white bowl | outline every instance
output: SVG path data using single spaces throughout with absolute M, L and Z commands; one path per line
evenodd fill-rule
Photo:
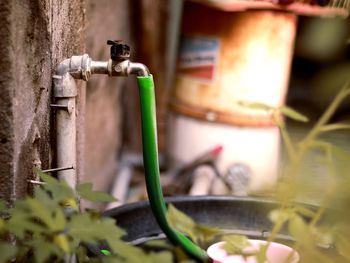
M 298 253 L 291 248 L 285 245 L 275 242 L 271 242 L 267 250 L 266 254 L 268 263 L 298 263 L 300 258 Z M 246 257 L 246 259 L 240 255 L 229 255 L 224 249 L 225 241 L 219 242 L 212 245 L 207 249 L 208 256 L 212 259 L 214 263 L 258 263 L 257 259 L 253 256 Z M 247 241 L 251 244 L 246 248 L 243 251 L 247 253 L 253 253 L 259 250 L 260 246 L 266 245 L 268 241 L 260 240 L 255 240 L 251 239 Z M 292 252 L 293 254 L 288 262 L 286 261 Z

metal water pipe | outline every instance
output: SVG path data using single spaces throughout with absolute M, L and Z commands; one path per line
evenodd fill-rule
M 87 81 L 92 74 L 107 74 L 110 76 L 128 76 L 132 74 L 137 76 L 139 91 L 141 111 L 143 154 L 146 186 L 151 208 L 157 222 L 169 240 L 176 246 L 182 247 L 187 254 L 196 259 L 202 261 L 207 261 L 208 257 L 205 251 L 195 244 L 184 235 L 171 227 L 166 217 L 167 209 L 164 199 L 160 182 L 160 177 L 158 155 L 155 97 L 153 78 L 146 66 L 140 63 L 134 63 L 129 60 L 130 54 L 130 47 L 117 41 L 108 40 L 107 44 L 111 45 L 111 57 L 107 62 L 99 61 L 94 61 L 86 54 L 79 56 L 73 56 L 69 59 L 64 60 L 58 67 L 54 76 L 54 90 L 55 102 L 52 106 L 57 108 L 56 119 L 57 164 L 61 167 L 65 167 L 71 166 L 75 169 L 68 169 L 60 168 L 58 172 L 58 177 L 66 181 L 68 185 L 74 188 L 77 182 L 76 165 L 76 120 L 75 113 L 77 90 L 75 83 L 75 79 L 81 79 Z
M 64 179 L 70 187 L 75 187 L 77 180 L 76 165 L 77 161 L 76 152 L 76 98 L 78 93 L 75 81 L 77 79 L 88 81 L 92 74 L 106 74 L 110 76 L 128 76 L 132 74 L 139 76 L 146 76 L 150 75 L 148 68 L 144 65 L 140 63 L 134 63 L 129 60 L 130 52 L 130 48 L 126 45 L 122 44 L 117 41 L 108 40 L 107 44 L 111 45 L 111 58 L 107 61 L 94 61 L 86 54 L 79 56 L 73 56 L 61 62 L 57 67 L 53 80 L 53 86 L 55 103 L 50 106 L 56 109 L 56 160 L 58 169 L 57 173 L 59 178 Z M 68 167 L 72 169 L 65 169 Z

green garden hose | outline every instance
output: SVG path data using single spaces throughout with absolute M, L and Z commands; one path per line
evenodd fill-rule
M 153 79 L 152 75 L 148 76 L 141 76 L 137 77 L 139 89 L 141 112 L 142 131 L 143 153 L 145 176 L 147 191 L 152 211 L 160 227 L 170 241 L 176 246 L 180 247 L 190 256 L 198 260 L 204 261 L 208 261 L 208 257 L 205 251 L 195 244 L 185 236 L 171 227 L 167 220 L 166 214 L 167 210 L 162 191 L 160 180 L 160 176 L 158 160 L 157 130 L 156 125 L 156 115 L 155 96 Z

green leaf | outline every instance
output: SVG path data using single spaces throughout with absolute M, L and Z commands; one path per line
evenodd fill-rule
M 66 183 L 62 181 L 58 184 L 48 184 L 43 187 L 50 192 L 52 196 L 52 199 L 57 203 L 59 203 L 65 200 L 70 199 L 76 199 L 76 196 L 74 192 L 70 187 L 66 185 Z
M 47 206 L 42 202 L 35 198 L 27 198 L 20 202 L 16 203 L 12 213 L 12 218 L 9 220 L 12 225 L 16 219 L 17 220 L 17 224 L 21 224 L 21 220 L 24 221 L 24 226 L 27 224 L 28 230 L 36 232 L 37 231 L 41 231 L 42 229 L 41 223 L 43 224 L 52 231 L 60 231 L 64 230 L 65 225 L 66 221 L 62 210 L 57 204 L 56 209 L 53 205 L 51 206 Z
M 248 102 L 241 102 L 243 101 L 237 103 L 240 104 L 238 105 L 252 109 L 260 110 L 278 112 L 276 113 L 281 113 L 285 116 L 297 121 L 306 122 L 308 121 L 308 118 L 300 113 L 291 108 L 287 106 L 277 107 L 279 108 L 273 107 L 271 106 L 263 103 L 259 103 L 255 102 L 254 103 Z
M 53 237 L 53 243 L 59 247 L 63 252 L 68 253 L 70 252 L 70 247 L 68 239 L 66 235 L 64 234 L 58 234 Z
M 192 218 L 191 218 L 184 213 L 179 210 L 174 206 L 171 204 L 168 205 L 167 216 L 169 222 L 173 227 L 181 232 L 191 232 L 195 225 L 195 223 Z
M 77 199 L 73 198 L 67 198 L 63 200 L 59 203 L 61 207 L 65 209 L 65 208 L 69 208 L 73 210 L 74 211 L 78 212 L 79 210 L 79 205 Z
M 59 184 L 59 180 L 39 170 L 36 171 L 36 172 L 39 176 L 43 182 L 47 183 L 48 184 Z
M 138 247 L 128 244 L 120 240 L 115 238 L 107 237 L 106 239 L 113 251 L 115 253 L 119 256 L 125 260 L 125 262 L 135 263 L 139 262 L 141 263 L 146 261 L 147 263 L 147 257 L 143 250 Z
M 41 202 L 38 199 L 28 198 L 26 199 L 15 203 L 15 207 L 11 210 L 12 216 L 8 223 L 8 227 L 10 231 L 22 238 L 26 231 L 33 233 L 52 231 L 61 231 L 65 229 L 66 220 L 62 209 L 58 205 L 54 206 L 46 206 Z
M 252 109 L 258 110 L 262 110 L 267 111 L 276 110 L 276 108 L 269 105 L 263 103 L 255 102 L 239 101 L 238 104 L 239 105 L 243 107 L 246 107 Z
M 271 110 L 275 110 L 276 108 L 267 104 L 258 102 L 239 101 L 238 104 L 239 105 L 245 107 L 247 107 L 253 109 L 264 110 L 266 111 Z
M 47 229 L 38 222 L 34 220 L 33 220 L 32 216 L 24 213 L 20 211 L 15 211 L 12 215 L 12 217 L 8 220 L 6 225 L 6 229 L 17 236 L 18 238 L 23 239 L 24 239 L 25 235 L 27 232 L 35 234 L 35 233 L 39 233 L 47 231 Z
M 46 184 L 42 186 L 43 192 L 37 191 L 36 190 L 36 194 L 40 195 L 37 197 L 40 198 L 41 202 L 45 202 L 46 204 L 49 202 L 42 199 L 45 195 L 44 191 L 45 192 L 49 192 L 47 194 L 49 198 L 47 199 L 52 199 L 54 203 L 59 203 L 67 199 L 76 199 L 76 196 L 73 189 L 67 185 L 67 183 L 63 180 L 59 180 L 51 176 L 40 171 L 36 171 L 40 177 Z
M 58 207 L 59 208 L 55 209 L 54 214 L 53 221 L 54 219 L 54 231 L 63 231 L 65 229 L 66 223 L 66 219 L 62 208 Z
M 312 245 L 313 244 L 312 239 L 312 235 L 307 225 L 301 216 L 295 214 L 292 218 L 290 218 L 288 226 L 289 233 L 299 242 L 308 246 Z
M 196 241 L 200 242 L 202 241 L 207 242 L 212 240 L 217 236 L 223 232 L 218 228 L 207 225 L 201 224 L 196 224 L 194 229 L 193 234 L 194 235 L 193 239 L 196 243 Z
M 268 262 L 267 259 L 267 252 L 268 246 L 266 245 L 260 246 L 260 249 L 256 252 L 255 257 L 256 258 L 258 263 L 263 263 Z M 284 262 L 287 263 L 289 262 Z
M 288 117 L 294 120 L 302 122 L 307 122 L 308 120 L 308 118 L 300 113 L 291 108 L 286 106 L 281 106 L 283 107 L 279 107 L 277 110 L 287 117 Z
M 50 210 L 42 204 L 42 203 L 35 199 L 29 198 L 27 198 L 26 201 L 31 210 L 35 216 L 49 228 L 52 230 L 56 230 L 55 222 L 53 218 L 52 211 Z
M 114 197 L 106 193 L 98 191 L 93 191 L 92 188 L 92 184 L 90 183 L 86 183 L 78 185 L 76 189 L 80 197 L 83 199 L 95 202 L 111 202 L 116 200 Z
M 296 212 L 305 217 L 312 218 L 314 217 L 316 213 L 312 210 L 304 206 L 298 206 L 294 209 L 296 209 Z
M 229 254 L 233 255 L 234 254 L 240 254 L 242 253 L 244 248 L 246 248 L 250 245 L 246 236 L 238 235 L 227 235 L 223 237 L 222 240 L 226 242 L 224 246 L 225 251 Z
M 71 221 L 67 225 L 67 229 L 68 233 L 71 237 L 80 241 L 91 242 L 98 241 L 110 238 L 118 240 L 126 233 L 122 229 L 118 228 L 114 219 L 110 218 L 100 218 L 92 217 L 88 214 L 76 214 L 72 215 Z
M 35 187 L 34 190 L 34 198 L 38 200 L 46 206 L 51 207 L 57 204 L 52 200 L 52 196 L 50 195 L 48 191 L 45 190 L 41 187 Z
M 53 256 L 57 256 L 59 260 L 60 259 L 64 259 L 63 258 L 65 254 L 63 250 L 59 249 L 59 247 L 53 243 L 46 240 L 42 238 L 36 238 L 27 242 L 27 244 L 31 246 L 33 248 L 34 252 L 35 262 L 40 263 L 49 262 L 48 260 Z
M 15 257 L 17 252 L 17 248 L 15 246 L 2 242 L 0 242 L 0 262 L 5 262 L 9 261 Z
M 67 184 L 64 180 L 59 180 L 55 179 L 55 178 L 41 172 L 40 176 L 43 181 L 47 183 L 46 184 L 42 186 L 42 188 L 44 192 L 48 192 L 48 199 L 53 199 L 51 200 L 55 203 L 59 203 L 67 199 L 76 199 L 76 196 L 74 190 L 70 187 Z M 37 191 L 40 196 L 40 198 L 41 198 L 45 196 L 43 192 Z M 49 202 L 47 201 L 42 201 L 44 200 L 40 201 L 46 204 Z
M 222 232 L 217 228 L 201 224 L 198 224 L 195 222 L 188 216 L 170 204 L 168 207 L 167 217 L 171 226 L 175 229 L 183 233 L 188 235 L 194 242 L 207 241 L 211 240 L 216 236 Z
M 154 262 L 154 263 L 158 262 L 165 263 L 171 263 L 173 262 L 173 258 L 172 254 L 168 251 L 163 251 L 165 252 L 151 253 L 149 255 L 149 262 Z

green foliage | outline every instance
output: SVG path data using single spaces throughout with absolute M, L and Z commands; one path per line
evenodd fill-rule
M 350 153 L 320 139 L 320 135 L 330 131 L 349 129 L 350 125 L 345 123 L 329 123 L 332 116 L 344 99 L 350 95 L 350 86 L 345 86 L 339 93 L 317 123 L 303 139 L 297 143 L 293 142 L 286 128 L 284 116 L 300 122 L 308 121 L 307 117 L 288 107 L 275 108 L 259 103 L 239 103 L 242 106 L 271 113 L 280 130 L 289 158 L 289 162 L 282 171 L 281 181 L 277 184 L 275 195 L 280 204 L 279 208 L 272 210 L 268 216 L 273 226 L 267 242 L 274 241 L 279 233 L 285 226 L 295 241 L 294 249 L 301 252 L 302 262 L 350 262 L 350 211 L 348 207 L 350 200 L 350 180 L 349 176 L 350 164 Z M 0 212 L 3 216 L 0 220 L 0 262 L 64 262 L 65 258 L 75 254 L 80 262 L 104 262 L 109 263 L 122 262 L 141 263 L 162 262 L 173 262 L 173 255 L 167 251 L 158 253 L 146 252 L 140 248 L 125 243 L 120 238 L 126 233 L 116 226 L 115 220 L 102 217 L 94 211 L 79 213 L 79 198 L 97 202 L 109 202 L 116 199 L 104 193 L 93 191 L 90 183 L 81 184 L 72 190 L 66 183 L 41 172 L 36 171 L 45 185 L 35 187 L 34 197 L 28 197 L 22 200 L 17 200 L 12 208 L 7 209 L 4 203 L 0 201 Z M 220 237 L 227 242 L 226 249 L 231 253 L 240 253 L 247 257 L 243 250 L 247 245 L 247 237 L 235 235 L 225 235 L 220 229 L 198 223 L 173 206 L 169 204 L 167 216 L 172 228 L 187 235 L 195 242 L 204 245 Z M 307 153 L 316 149 L 319 153 L 319 162 L 324 165 L 328 181 L 320 190 L 323 194 L 319 207 L 315 210 L 295 202 L 303 199 L 310 188 L 301 174 Z M 99 258 L 89 258 L 82 243 L 97 244 L 102 240 L 106 241 L 111 255 Z M 320 245 L 334 247 L 338 254 L 336 259 L 322 252 Z M 259 262 L 266 262 L 266 245 L 255 254 Z M 159 242 L 149 242 L 150 246 L 160 245 Z M 184 252 L 176 248 L 175 254 L 179 255 Z M 331 215 L 326 212 L 332 206 Z M 167 248 L 162 241 L 163 248 Z
M 17 252 L 17 248 L 16 247 L 12 245 L 7 243 L 1 242 L 0 245 L 0 262 L 5 262 L 10 260 L 15 256 Z
M 64 262 L 64 259 L 75 254 L 80 262 L 147 262 L 172 262 L 172 254 L 166 251 L 161 253 L 146 253 L 141 249 L 125 243 L 120 238 L 126 233 L 117 226 L 114 219 L 102 217 L 94 211 L 80 213 L 78 204 L 80 198 L 92 201 L 108 202 L 116 199 L 107 194 L 93 191 L 91 184 L 81 184 L 74 191 L 64 182 L 38 171 L 39 176 L 45 185 L 35 187 L 35 195 L 15 202 L 13 207 L 6 211 L 5 206 L 0 202 L 0 211 L 6 212 L 7 219 L 0 219 L 0 234 L 3 240 L 0 244 L 0 262 L 35 262 L 39 263 L 50 262 Z M 110 249 L 110 255 L 98 258 L 88 258 L 86 249 L 81 244 L 99 244 L 102 240 L 107 242 Z
M 93 191 L 92 188 L 92 183 L 85 183 L 77 186 L 76 190 L 81 198 L 83 198 L 83 199 L 95 202 L 111 202 L 116 200 L 115 198 L 111 196 L 106 193 L 98 191 Z
M 304 122 L 308 122 L 308 118 L 305 116 L 294 110 L 293 109 L 286 106 L 282 106 L 282 107 L 277 108 L 277 111 L 281 113 L 285 116 L 290 118 L 296 121 Z
M 346 123 L 329 123 L 337 108 L 350 94 L 350 85 L 346 83 L 315 125 L 302 140 L 296 143 L 291 140 L 284 121 L 280 116 L 283 115 L 297 121 L 306 122 L 307 118 L 295 111 L 287 107 L 274 108 L 267 105 L 256 103 L 243 103 L 242 106 L 263 110 L 273 114 L 275 121 L 281 132 L 285 147 L 290 160 L 282 171 L 281 180 L 277 186 L 276 197 L 280 203 L 280 207 L 269 214 L 269 218 L 274 224 L 269 241 L 274 240 L 278 232 L 286 225 L 290 234 L 295 240 L 294 249 L 308 252 L 303 255 L 304 262 L 350 262 L 350 233 L 348 224 L 350 217 L 348 210 L 350 198 L 350 179 L 349 175 L 350 165 L 350 154 L 330 143 L 322 140 L 321 135 L 325 133 L 339 130 L 350 129 L 350 125 Z M 326 175 L 323 185 L 317 188 L 317 183 L 314 178 L 318 178 L 314 171 L 310 170 L 303 174 L 305 160 L 311 151 L 319 151 L 318 159 L 314 159 L 313 162 L 324 168 L 322 172 Z M 295 206 L 295 201 L 304 200 L 310 190 L 323 192 L 318 209 L 314 211 L 303 205 Z M 319 245 L 334 246 L 339 255 L 336 260 L 323 252 L 319 249 Z M 306 177 L 311 178 L 311 183 L 307 182 Z
M 254 255 L 258 261 L 260 263 L 266 262 L 266 248 L 264 247 L 253 253 L 248 253 L 243 250 L 249 245 L 247 236 L 229 234 L 231 235 L 224 234 L 225 232 L 215 227 L 197 223 L 191 218 L 170 204 L 168 207 L 167 215 L 169 222 L 173 228 L 185 234 L 191 238 L 195 242 L 203 247 L 207 247 L 211 243 L 212 243 L 219 238 L 227 243 L 225 245 L 225 250 L 230 254 L 240 254 L 244 257 Z
M 308 118 L 296 111 L 288 107 L 273 107 L 259 103 L 239 102 L 240 106 L 256 110 L 265 111 L 273 116 L 274 121 L 279 128 L 289 159 L 282 172 L 280 181 L 277 185 L 274 195 L 280 206 L 269 213 L 268 218 L 273 222 L 273 227 L 268 238 L 268 244 L 276 239 L 278 234 L 283 228 L 287 228 L 290 235 L 295 241 L 293 248 L 301 254 L 301 262 L 322 262 L 326 263 L 341 262 L 350 262 L 350 211 L 348 207 L 350 203 L 350 153 L 326 141 L 322 140 L 321 136 L 325 133 L 340 130 L 350 129 L 350 125 L 346 123 L 329 123 L 332 116 L 341 103 L 350 95 L 350 85 L 346 84 L 339 93 L 315 125 L 300 142 L 293 142 L 285 124 L 285 117 L 301 122 L 307 122 Z M 168 219 L 172 226 L 177 230 L 187 235 L 196 242 L 215 242 L 220 235 L 222 240 L 226 241 L 226 249 L 229 253 L 247 256 L 244 252 L 244 248 L 248 245 L 247 238 L 243 236 L 226 236 L 218 229 L 199 224 L 174 207 L 170 205 L 168 211 Z M 311 151 L 319 153 L 313 161 L 324 168 L 322 172 L 327 175 L 320 188 L 315 180 L 317 176 L 314 171 L 305 168 L 304 163 Z M 309 191 L 316 191 L 323 193 L 318 207 L 311 210 L 308 205 L 299 204 L 300 199 L 305 201 Z M 266 251 L 269 246 L 262 246 L 255 256 L 259 262 L 266 262 Z M 333 247 L 332 254 L 327 253 L 319 247 Z M 307 180 L 311 180 L 311 184 Z
M 285 116 L 296 121 L 304 122 L 308 122 L 308 118 L 302 114 L 291 108 L 287 106 L 273 107 L 266 104 L 260 103 L 238 102 L 240 106 L 247 107 L 251 109 L 262 110 L 267 112 L 283 114 Z
M 246 236 L 238 235 L 227 235 L 223 237 L 222 240 L 226 242 L 225 246 L 224 247 L 228 254 L 243 254 L 243 250 L 249 246 L 248 238 Z
M 168 207 L 167 217 L 170 224 L 173 228 L 189 236 L 194 242 L 199 243 L 204 243 L 212 240 L 220 234 L 222 234 L 221 230 L 217 228 L 197 223 L 191 218 L 184 213 L 177 209 L 172 205 L 170 204 Z

